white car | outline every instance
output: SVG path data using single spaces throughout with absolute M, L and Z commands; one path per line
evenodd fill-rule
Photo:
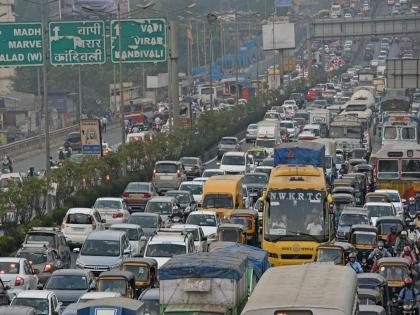
M 210 177 L 197 177 L 193 179 L 193 182 L 200 182 L 204 184 L 209 178 Z
M 352 14 L 350 13 L 346 13 L 344 16 L 344 18 L 352 18 Z
M 114 224 L 109 227 L 110 230 L 116 230 L 125 231 L 127 234 L 129 242 L 131 246 L 131 256 L 136 257 L 141 257 L 144 253 L 148 238 L 145 235 L 140 225 L 132 224 Z
M 371 218 L 372 224 L 374 227 L 376 224 L 376 222 L 379 217 L 388 216 L 396 216 L 396 210 L 393 204 L 392 203 L 382 202 L 369 202 L 365 203 L 364 208 L 368 210 L 370 218 Z
M 404 206 L 405 200 L 401 198 L 401 197 L 398 190 L 384 189 L 380 189 L 382 190 L 375 190 L 375 193 L 385 193 L 389 198 L 391 202 L 394 206 L 397 212 L 397 215 L 402 216 L 404 211 Z
M 3 191 L 7 191 L 9 185 L 12 184 L 19 184 L 23 182 L 23 180 L 21 174 L 17 172 L 13 173 L 9 173 L 0 175 L 0 189 Z
M 297 138 L 299 127 L 298 129 L 297 125 L 294 121 L 288 120 L 284 120 L 280 122 L 280 127 L 282 127 L 286 128 L 290 139 L 293 140 Z
M 195 211 L 190 213 L 186 221 L 186 224 L 198 225 L 202 227 L 204 234 L 208 239 L 216 237 L 217 233 L 217 229 L 220 221 L 215 211 L 202 210 L 200 211 Z
M 23 290 L 36 290 L 39 280 L 28 260 L 24 258 L 4 257 L 0 257 L 0 278 L 5 286 L 9 286 L 11 288 L 8 292 L 9 296 L 13 296 L 17 292 Z
M 57 297 L 54 292 L 47 290 L 29 290 L 20 292 L 14 297 L 11 303 L 12 306 L 26 306 L 34 308 L 38 314 L 47 315 L 57 315 L 61 314 L 61 303 L 59 303 Z
M 194 239 L 194 243 L 195 249 L 198 252 L 206 252 L 208 247 L 207 244 L 207 239 L 205 235 L 204 234 L 202 227 L 198 225 L 188 224 L 173 224 L 170 229 L 179 229 L 187 231 L 192 233 Z
M 128 208 L 124 199 L 122 198 L 114 198 L 106 197 L 104 198 L 97 198 L 94 205 L 93 204 L 93 209 L 95 209 L 100 213 L 101 218 L 105 220 L 105 227 L 115 224 L 126 223 L 130 214 Z
M 204 182 L 198 181 L 187 181 L 182 183 L 181 182 L 179 189 L 180 190 L 190 191 L 193 195 L 193 197 L 195 201 L 197 204 L 201 204 L 203 191 Z
M 225 171 L 227 175 L 228 174 L 243 174 L 253 172 L 255 167 L 255 164 L 252 156 L 247 156 L 246 152 L 230 151 L 232 152 L 226 152 L 223 156 L 220 163 L 220 169 Z
M 96 209 L 88 208 L 70 208 L 67 212 L 63 220 L 62 226 L 62 230 L 65 237 L 68 243 L 71 248 L 77 247 L 81 247 L 88 235 L 93 231 L 103 230 L 105 221 L 101 217 L 99 213 Z

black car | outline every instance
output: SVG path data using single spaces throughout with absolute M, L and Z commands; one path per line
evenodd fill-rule
M 182 190 L 175 190 L 171 191 L 167 191 L 165 195 L 166 196 L 175 197 L 182 211 L 185 211 L 189 213 L 189 212 L 197 210 L 197 205 L 191 192 L 192 191 Z
M 58 255 L 58 259 L 62 262 L 64 268 L 70 268 L 71 264 L 71 252 L 64 235 L 59 229 L 47 227 L 39 227 L 33 228 L 27 232 L 25 239 L 24 244 L 45 244 L 56 251 Z
M 5 286 L 3 282 L 0 277 L 0 305 L 9 305 L 11 301 L 10 300 L 7 292 L 10 288 L 9 286 Z
M 78 151 L 80 152 L 82 148 L 81 136 L 80 132 L 70 132 L 67 136 L 67 137 L 64 143 L 64 147 L 69 147 L 73 150 L 71 151 Z

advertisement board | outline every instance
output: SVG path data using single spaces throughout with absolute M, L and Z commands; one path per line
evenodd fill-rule
M 277 23 L 271 23 L 263 25 L 263 50 L 286 49 L 291 49 L 295 48 L 295 28 L 293 23 L 281 23 L 275 22 Z
M 80 129 L 82 150 L 82 154 L 102 156 L 102 140 L 100 120 L 98 119 L 80 119 Z

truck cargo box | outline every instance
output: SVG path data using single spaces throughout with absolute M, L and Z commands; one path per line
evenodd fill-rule
M 325 146 L 326 145 L 310 141 L 297 141 L 299 142 L 284 143 L 275 148 L 274 153 L 274 166 L 283 165 L 312 165 L 316 167 L 325 168 Z

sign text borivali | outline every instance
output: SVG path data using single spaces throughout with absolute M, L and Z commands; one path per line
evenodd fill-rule
M 0 23 L 0 67 L 29 66 L 43 65 L 42 40 L 42 23 Z

